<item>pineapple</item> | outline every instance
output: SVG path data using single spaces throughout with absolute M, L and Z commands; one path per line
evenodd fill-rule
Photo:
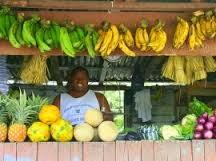
M 35 115 L 39 114 L 37 112 L 38 105 L 29 105 L 27 97 L 25 91 L 22 94 L 22 91 L 20 91 L 20 95 L 19 99 L 10 99 L 7 109 L 11 121 L 8 132 L 8 138 L 10 142 L 21 142 L 25 140 L 27 133 L 27 126 L 31 124 L 31 123 L 35 121 Z
M 7 101 L 7 97 L 6 97 L 2 95 L 0 95 L 0 142 L 4 142 L 6 140 L 7 136 L 7 129 L 8 131 L 7 127 L 8 117 L 6 107 Z

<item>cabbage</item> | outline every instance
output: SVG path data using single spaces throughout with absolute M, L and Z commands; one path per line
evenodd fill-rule
M 197 118 L 196 115 L 192 114 L 188 114 L 190 115 L 186 115 L 182 120 L 181 123 L 183 126 L 188 125 L 190 125 L 196 123 Z
M 173 139 L 178 138 L 176 137 L 181 137 L 181 134 L 178 128 L 180 127 L 176 128 L 175 126 L 167 125 L 163 125 L 160 129 L 161 136 L 162 136 L 164 140 Z

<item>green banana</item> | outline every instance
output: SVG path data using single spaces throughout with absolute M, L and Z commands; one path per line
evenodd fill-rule
M 94 30 L 92 34 L 93 40 L 93 47 L 94 45 L 94 48 L 97 43 L 99 36 L 98 32 Z
M 8 39 L 10 26 L 11 26 L 10 23 L 9 14 L 6 14 L 5 17 L 5 25 L 6 35 L 6 39 Z
M 53 47 L 56 48 L 58 47 L 58 39 L 54 28 L 52 24 L 50 27 L 50 31 L 51 37 L 53 41 Z
M 50 27 L 47 27 L 45 30 L 44 35 L 44 39 L 45 43 L 49 45 L 49 46 L 53 46 L 53 41 L 52 36 L 50 31 Z
M 5 17 L 2 12 L 1 14 L 0 12 L 0 38 L 4 39 L 5 38 L 7 34 L 5 28 L 4 29 L 5 23 L 5 19 L 4 21 Z
M 43 52 L 50 51 L 51 51 L 51 47 L 44 42 L 43 39 L 44 41 L 44 35 L 45 31 L 44 27 L 40 27 L 42 28 L 38 29 L 38 31 L 36 31 L 36 36 L 35 34 L 36 38 L 36 41 L 38 45 L 39 50 L 43 53 Z
M 71 43 L 69 35 L 66 27 L 61 27 L 60 30 L 60 42 L 61 48 L 65 54 L 71 57 L 74 57 L 76 54 L 76 52 Z
M 61 28 L 57 23 L 53 22 L 52 25 L 53 29 L 54 27 L 56 38 L 56 45 L 55 43 L 56 47 L 59 47 L 60 43 L 60 28 Z
M 21 44 L 17 41 L 16 37 L 16 33 L 19 25 L 18 21 L 15 21 L 11 26 L 9 30 L 9 41 L 13 47 L 18 48 L 22 47 L 21 46 Z
M 85 38 L 85 45 L 87 49 L 89 56 L 93 58 L 94 57 L 96 56 L 96 52 L 95 52 L 93 44 L 93 37 L 91 33 L 88 33 L 86 37 Z
M 23 40 L 22 31 L 24 18 L 24 14 L 22 13 L 20 13 L 20 15 L 19 13 L 17 17 L 19 25 L 18 26 L 16 33 L 16 38 L 18 42 L 22 45 L 25 45 L 25 41 Z
M 80 41 L 78 33 L 74 30 L 73 30 L 69 32 L 70 38 L 71 41 L 74 48 L 78 48 L 82 43 L 82 41 Z
M 79 26 L 76 26 L 75 29 L 77 32 L 80 40 L 84 40 L 85 38 L 85 32 L 83 28 Z
M 28 47 L 31 47 L 32 45 L 31 41 L 29 40 L 32 39 L 31 31 L 31 27 L 32 23 L 31 20 L 26 20 L 26 22 L 25 20 L 23 24 L 22 35 L 23 39 Z

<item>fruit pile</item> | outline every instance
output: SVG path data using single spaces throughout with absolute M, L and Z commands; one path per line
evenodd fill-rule
M 70 122 L 61 118 L 61 116 L 59 108 L 53 105 L 48 104 L 48 100 L 32 94 L 32 96 L 28 97 L 25 92 L 20 91 L 19 98 L 13 98 L 9 96 L 0 95 L 0 142 L 10 141 L 11 142 L 21 142 L 25 141 L 29 139 L 33 142 L 42 142 L 46 141 L 53 140 L 61 142 L 72 141 L 73 137 L 78 141 L 100 141 L 98 140 L 107 141 L 114 141 L 118 135 L 118 131 L 116 125 L 111 121 L 103 121 L 103 114 L 99 110 L 93 109 L 89 109 L 85 114 L 85 123 L 79 124 L 74 127 Z

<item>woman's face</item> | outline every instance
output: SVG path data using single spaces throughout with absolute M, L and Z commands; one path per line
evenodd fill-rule
M 84 92 L 88 90 L 88 83 L 89 79 L 87 73 L 84 71 L 79 71 L 77 72 L 72 76 L 71 81 L 69 85 L 69 88 L 75 91 L 80 92 Z

